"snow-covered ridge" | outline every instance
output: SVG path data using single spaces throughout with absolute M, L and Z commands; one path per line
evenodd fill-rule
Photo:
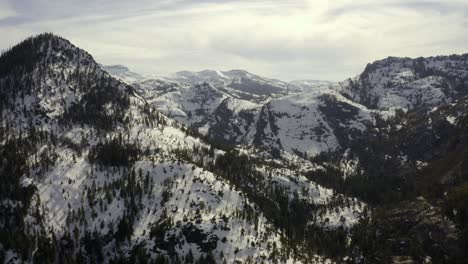
M 257 125 L 257 130 L 253 140 L 264 147 L 270 147 L 302 155 L 313 156 L 325 151 L 332 151 L 345 146 L 353 136 L 357 136 L 366 129 L 366 124 L 370 124 L 374 121 L 371 115 L 372 111 L 361 105 L 355 103 L 347 99 L 335 91 L 325 87 L 321 89 L 317 89 L 297 95 L 293 95 L 273 100 L 263 107 Z
M 225 71 L 225 72 L 208 70 L 199 72 L 178 72 L 169 80 L 145 80 L 133 84 L 137 91 L 161 112 L 177 120 L 182 123 L 196 127 L 199 131 L 216 141 L 238 145 L 252 145 L 274 151 L 286 151 L 292 154 L 302 154 L 313 156 L 325 151 L 335 150 L 345 146 L 353 136 L 346 136 L 339 130 L 354 134 L 365 129 L 365 123 L 371 123 L 370 111 L 364 106 L 349 100 L 336 91 L 337 84 L 324 81 L 297 81 L 297 91 L 270 95 L 259 101 L 260 92 L 256 91 L 258 83 L 265 83 L 269 82 L 279 87 L 287 87 L 288 83 L 257 76 L 242 70 Z M 240 82 L 243 86 L 243 91 L 232 88 Z M 335 116 L 342 112 L 340 119 Z M 353 112 L 348 115 L 343 111 Z
M 415 59 L 391 57 L 368 64 L 362 74 L 354 78 L 345 81 L 334 87 L 342 93 L 353 100 L 369 107 L 382 109 L 401 108 L 412 108 L 420 106 L 435 106 L 438 104 L 451 102 L 468 93 L 468 87 L 466 83 L 468 79 L 468 54 L 462 55 L 441 56 Z
M 172 77 L 165 80 L 145 80 L 132 84 L 146 99 L 160 111 L 184 124 L 193 126 L 216 141 L 232 144 L 239 144 L 252 145 L 270 150 L 286 151 L 293 154 L 300 153 L 313 156 L 323 151 L 335 150 L 348 141 L 344 140 L 344 136 L 339 136 L 340 140 L 335 137 L 335 129 L 356 129 L 363 130 L 364 126 L 361 122 L 372 122 L 367 108 L 344 97 L 333 88 L 336 84 L 325 81 L 297 81 L 293 92 L 288 88 L 293 87 L 288 83 L 255 75 L 242 70 L 222 71 L 205 70 L 200 72 L 193 72 L 185 71 L 176 73 Z M 342 115 L 343 119 L 339 123 L 333 115 L 343 107 L 350 107 L 368 114 L 358 115 Z M 281 89 L 281 92 L 267 95 L 261 91 L 262 85 Z M 330 119 L 334 119 L 332 128 L 327 125 Z M 336 99 L 324 101 L 325 96 Z

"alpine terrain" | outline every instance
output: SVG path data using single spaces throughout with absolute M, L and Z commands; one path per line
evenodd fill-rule
M 312 80 L 284 81 L 259 76 L 243 70 L 190 72 L 182 71 L 163 77 L 140 75 L 121 65 L 106 66 L 96 62 L 90 54 L 61 37 L 46 32 L 28 39 L 1 53 L 0 62 L 0 263 L 375 263 L 466 263 L 468 241 L 468 54 L 411 59 L 391 57 L 368 64 L 360 75 L 340 82 Z

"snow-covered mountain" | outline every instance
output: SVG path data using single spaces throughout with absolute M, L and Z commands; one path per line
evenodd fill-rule
M 179 72 L 165 80 L 170 80 L 170 85 L 160 81 L 150 81 L 136 86 L 147 85 L 141 90 L 151 97 L 147 92 L 161 87 L 172 86 L 172 91 L 165 93 L 158 92 L 159 101 L 155 104 L 158 109 L 184 123 L 193 126 L 216 141 L 237 144 L 252 144 L 264 148 L 312 155 L 339 148 L 345 148 L 350 141 L 372 121 L 371 113 L 386 116 L 392 115 L 385 110 L 405 109 L 423 106 L 429 107 L 454 101 L 467 93 L 468 89 L 465 84 L 468 79 L 467 56 L 454 55 L 415 59 L 391 57 L 368 65 L 362 74 L 339 83 L 323 81 L 294 81 L 289 83 L 257 76 L 244 71 L 237 70 L 224 72 L 208 70 L 199 72 Z M 267 97 L 261 96 L 268 92 L 273 92 Z M 258 84 L 279 88 L 272 89 Z M 233 84 L 242 83 L 242 87 Z M 199 87 L 210 88 L 203 90 Z
M 186 125 L 197 124 L 201 122 L 214 111 L 227 96 L 226 94 L 218 90 L 212 85 L 208 83 L 189 85 L 158 80 L 152 79 L 132 84 L 136 89 L 146 100 L 157 108 L 161 112 L 169 116 Z
M 309 156 L 343 147 L 360 131 L 364 131 L 366 123 L 372 122 L 371 112 L 375 112 L 344 97 L 335 90 L 331 82 L 317 81 L 297 81 L 298 85 L 256 76 L 244 71 L 237 70 L 228 72 L 213 71 L 191 72 L 179 72 L 169 80 L 146 80 L 132 84 L 140 94 L 161 112 L 180 122 L 195 128 L 215 141 L 236 145 L 253 145 L 276 153 L 282 151 Z M 238 81 L 242 82 L 242 92 L 232 85 Z M 273 91 L 271 87 L 276 87 L 276 92 L 266 95 L 268 91 Z M 259 82 L 266 85 L 259 87 Z
M 441 56 L 415 59 L 391 57 L 368 64 L 363 73 L 356 77 L 347 80 L 338 85 L 337 89 L 344 95 L 359 103 L 371 108 L 385 109 L 394 108 L 414 108 L 420 106 L 435 106 L 441 103 L 451 102 L 467 94 L 468 92 L 468 54 L 462 55 Z
M 270 101 L 262 107 L 256 126 L 256 131 L 253 137 L 253 142 L 255 145 L 278 150 L 284 150 L 292 153 L 309 156 L 313 156 L 324 152 L 336 150 L 338 148 L 345 148 L 354 137 L 359 135 L 366 130 L 366 124 L 370 124 L 373 122 L 372 111 L 363 106 L 349 100 L 333 90 L 327 88 L 323 88 L 295 95 L 284 97 Z
M 63 38 L 50 34 L 42 34 L 26 40 L 0 55 L 0 262 L 10 263 L 375 263 L 408 260 L 416 262 L 452 263 L 465 258 L 466 206 L 468 136 L 467 62 L 467 55 L 416 59 L 390 58 L 370 64 L 360 76 L 340 83 L 313 81 L 285 82 L 258 76 L 241 70 L 225 71 L 180 72 L 170 77 L 155 79 L 132 72 L 124 66 L 101 66 L 89 54 Z
M 292 84 L 278 80 L 262 77 L 243 70 L 217 71 L 213 70 L 207 70 L 198 72 L 183 71 L 175 73 L 174 75 L 166 78 L 168 80 L 174 81 L 187 84 L 192 84 L 209 83 L 216 87 L 222 88 L 228 93 L 239 98 L 258 101 L 262 101 L 300 91 L 300 88 Z
M 87 53 L 64 39 L 50 34 L 43 34 L 24 41 L 1 55 L 0 60 L 1 124 L 0 171 L 3 176 L 0 195 L 0 254 L 5 262 L 98 262 L 111 263 L 122 261 L 143 263 L 150 260 L 162 263 L 269 262 L 293 263 L 330 262 L 329 256 L 303 242 L 303 233 L 309 230 L 324 232 L 347 229 L 356 223 L 366 207 L 365 203 L 316 184 L 305 176 L 304 171 L 290 169 L 286 162 L 265 163 L 254 155 L 245 156 L 254 149 L 218 148 L 191 132 L 187 127 L 157 111 L 160 97 L 173 98 L 174 106 L 194 110 L 194 120 L 206 106 L 206 112 L 219 111 L 221 104 L 240 112 L 250 107 L 238 104 L 208 83 L 191 86 L 154 80 L 143 81 L 134 87 L 114 78 Z M 128 72 L 124 67 L 113 67 L 114 72 Z M 303 160 L 310 170 L 320 169 Z
M 137 73 L 135 73 L 125 66 L 121 65 L 101 65 L 102 68 L 110 74 L 120 80 L 128 84 L 137 83 L 149 78 Z

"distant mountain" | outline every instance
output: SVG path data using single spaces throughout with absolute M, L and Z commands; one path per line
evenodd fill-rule
M 208 83 L 190 85 L 151 79 L 133 84 L 137 91 L 161 112 L 182 123 L 188 125 L 200 123 L 210 115 L 228 95 L 221 90 Z
M 331 151 L 341 148 L 346 148 L 356 135 L 359 135 L 366 130 L 366 123 L 373 123 L 372 111 L 347 99 L 331 89 L 322 87 L 313 91 L 275 99 L 263 105 L 256 125 L 256 132 L 253 137 L 253 144 L 274 150 L 282 150 L 301 155 L 314 156 L 323 152 Z
M 107 66 L 101 65 L 102 68 L 113 76 L 128 84 L 132 84 L 133 83 L 142 81 L 146 79 L 148 79 L 147 78 L 140 74 L 130 71 L 130 69 L 122 65 L 109 65 Z
M 368 64 L 363 73 L 356 77 L 347 80 L 341 83 L 338 88 L 342 94 L 357 102 L 372 108 L 384 109 L 393 108 L 413 108 L 421 106 L 435 106 L 441 103 L 448 103 L 468 94 L 468 54 L 462 55 L 443 56 L 415 59 L 391 57 Z
M 364 129 L 363 123 L 372 122 L 370 111 L 363 106 L 355 104 L 335 91 L 331 82 L 321 81 L 297 81 L 293 84 L 263 77 L 239 70 L 226 71 L 224 72 L 207 70 L 199 72 L 178 72 L 173 77 L 162 80 L 148 80 L 132 83 L 138 92 L 161 112 L 185 124 L 193 127 L 213 140 L 225 144 L 237 144 L 252 145 L 277 153 L 283 151 L 297 154 L 312 155 L 346 146 L 353 134 Z
M 229 92 L 233 93 L 241 98 L 246 97 L 250 99 L 266 99 L 270 97 L 276 97 L 290 93 L 299 91 L 299 88 L 286 82 L 278 80 L 267 78 L 252 74 L 246 71 L 242 70 L 219 71 L 209 70 L 197 72 L 182 71 L 176 73 L 172 76 L 165 79 L 187 84 L 199 84 L 205 82 L 209 83 L 217 87 L 223 87 Z

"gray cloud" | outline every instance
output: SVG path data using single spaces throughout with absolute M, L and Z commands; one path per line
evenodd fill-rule
M 140 0 L 136 1 L 112 0 L 57 1 L 53 0 L 0 0 L 0 35 L 9 37 L 0 38 L 0 48 L 6 48 L 28 36 L 45 31 L 51 31 L 63 36 L 92 53 L 99 62 L 106 64 L 122 63 L 137 71 L 145 73 L 164 74 L 183 69 L 191 70 L 243 68 L 256 73 L 282 79 L 322 79 L 341 80 L 359 73 L 368 62 L 388 56 L 425 56 L 468 52 L 467 47 L 468 2 L 462 0 L 432 1 L 390 0 L 339 0 L 333 1 L 301 0 L 277 1 L 255 0 L 244 1 L 238 0 L 221 1 L 209 0 L 164 0 L 160 1 Z

